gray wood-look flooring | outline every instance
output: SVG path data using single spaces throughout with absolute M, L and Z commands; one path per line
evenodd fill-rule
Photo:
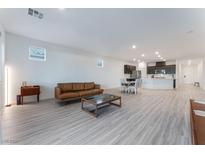
M 42 101 L 39 103 L 31 103 L 20 106 L 13 106 L 4 109 L 1 118 L 2 140 L 4 144 L 191 144 L 190 128 L 189 123 L 189 98 L 200 99 L 205 99 L 205 92 L 199 88 L 188 85 L 179 88 L 176 90 L 148 90 L 140 89 L 137 95 L 127 94 L 121 94 L 118 89 L 107 90 L 106 92 L 116 94 L 122 96 L 122 108 L 111 106 L 102 110 L 100 116 L 96 118 L 86 112 L 82 111 L 81 108 L 80 103 L 57 103 L 53 100 Z

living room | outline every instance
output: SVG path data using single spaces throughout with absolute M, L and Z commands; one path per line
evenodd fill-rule
M 204 23 L 202 19 L 205 13 L 205 9 L 125 9 L 53 8 L 1 8 L 0 13 L 1 74 L 0 81 L 1 95 L 0 100 L 1 116 L 1 144 L 36 145 L 42 144 L 79 145 L 98 145 L 105 144 L 112 145 L 116 144 L 131 145 L 146 144 L 150 145 L 161 144 L 176 145 L 205 144 L 203 131 L 204 124 L 203 109 L 197 107 L 198 112 L 203 119 L 197 131 L 193 136 L 192 127 L 196 127 L 196 122 L 190 121 L 190 116 L 196 116 L 189 113 L 193 106 L 193 109 L 198 102 L 203 104 L 201 100 L 205 100 L 205 58 L 203 41 L 204 37 Z M 29 88 L 39 90 L 33 97 L 22 92 Z M 200 134 L 200 138 L 194 137 Z

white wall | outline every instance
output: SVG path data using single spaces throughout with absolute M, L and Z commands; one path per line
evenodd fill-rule
M 177 61 L 175 60 L 169 60 L 171 61 L 166 61 L 166 65 L 177 65 Z
M 138 65 L 137 69 L 140 70 L 141 70 L 141 76 L 142 78 L 146 78 L 147 76 L 147 63 L 143 62 L 139 62 L 141 63 L 138 63 Z
M 201 86 L 205 91 L 205 58 L 203 58 L 202 61 L 202 77 L 201 82 Z
M 4 69 L 5 53 L 5 33 L 4 29 L 0 24 L 0 34 L 1 32 L 0 41 L 0 110 L 4 105 L 4 99 L 3 97 L 4 95 L 3 91 L 4 87 L 4 83 L 3 85 L 4 81 Z
M 0 39 L 0 114 L 3 114 L 2 113 L 2 109 L 4 105 L 4 97 L 3 99 L 4 93 L 3 94 L 4 85 L 3 83 L 4 79 L 4 65 L 5 55 L 4 57 L 5 53 L 4 55 L 5 49 L 4 51 L 5 47 L 5 34 L 4 29 L 0 24 L 0 34 L 1 32 Z M 1 119 L 0 120 L 0 144 L 1 144 L 3 139 L 2 138 L 1 122 Z M 0 119 L 2 116 L 0 115 Z
M 15 34 L 7 33 L 6 38 L 6 64 L 9 68 L 10 84 L 10 90 L 9 101 L 13 103 L 16 99 L 16 95 L 19 93 L 19 89 L 23 81 L 27 81 L 28 84 L 37 84 L 41 85 L 41 99 L 54 98 L 54 88 L 58 82 L 76 82 L 93 81 L 99 84 L 101 84 L 103 88 L 114 88 L 120 86 L 120 80 L 124 75 L 123 71 L 125 62 L 109 58 L 95 56 L 82 51 L 72 49 L 32 39 L 16 35 Z M 35 46 L 42 47 L 47 49 L 47 62 L 33 61 L 28 59 L 28 51 L 30 45 Z M 104 68 L 97 68 L 96 63 L 99 58 L 104 60 Z M 80 53 L 82 54 L 75 54 Z

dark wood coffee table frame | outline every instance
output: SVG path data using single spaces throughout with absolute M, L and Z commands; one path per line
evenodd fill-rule
M 121 101 L 121 97 L 119 96 L 114 96 L 116 97 L 112 99 L 111 97 L 110 100 L 105 101 L 99 104 L 96 103 L 96 100 L 92 99 L 81 98 L 81 106 L 82 110 L 86 111 L 87 112 L 92 114 L 93 116 L 98 117 L 98 110 L 108 106 L 113 105 L 119 107 L 121 107 L 122 106 Z M 84 107 L 85 102 L 86 103 L 88 104 L 92 104 L 92 105 L 96 107 L 92 110 L 89 110 Z M 113 101 L 116 101 L 119 100 L 119 104 L 113 103 Z

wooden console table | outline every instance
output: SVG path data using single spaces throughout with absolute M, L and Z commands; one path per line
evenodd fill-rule
M 205 143 L 205 113 L 205 102 L 201 101 L 194 100 L 190 100 L 190 118 L 191 130 L 192 140 L 192 144 L 197 145 L 204 145 Z
M 37 101 L 39 102 L 40 88 L 40 86 L 39 85 L 36 85 L 32 86 L 25 86 L 21 87 L 21 102 L 23 106 L 23 98 L 24 96 L 28 96 L 37 95 Z

